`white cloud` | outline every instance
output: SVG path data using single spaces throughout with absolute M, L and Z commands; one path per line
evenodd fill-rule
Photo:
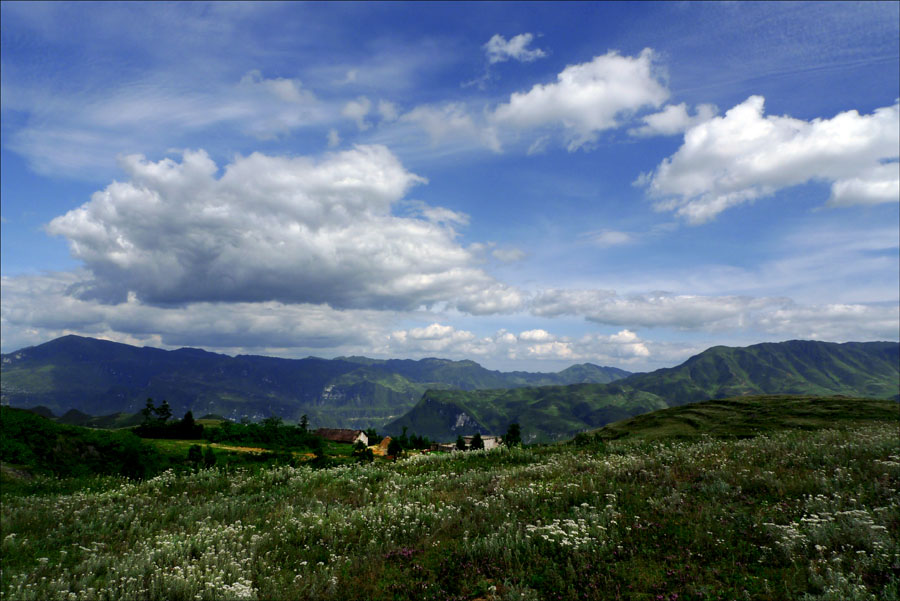
M 310 101 L 314 98 L 309 91 L 302 89 L 302 83 L 298 80 L 283 78 L 278 78 L 266 79 L 259 70 L 252 70 L 246 74 L 240 81 L 241 85 L 250 87 L 258 86 L 268 90 L 272 94 L 284 102 L 300 104 L 306 103 Z
M 340 136 L 337 130 L 332 128 L 328 131 L 327 138 L 327 144 L 329 148 L 333 148 L 338 146 L 340 144 L 341 140 Z
M 459 139 L 476 140 L 482 145 L 494 151 L 500 151 L 500 146 L 495 130 L 491 127 L 477 125 L 464 105 L 460 103 L 449 103 L 440 106 L 428 105 L 420 105 L 400 117 L 400 121 L 416 124 L 427 133 L 433 145 Z
M 542 329 L 535 329 L 522 332 L 519 334 L 518 339 L 523 341 L 536 342 L 542 342 L 551 341 L 555 339 L 550 333 Z
M 653 173 L 643 177 L 638 181 L 647 185 L 651 195 L 666 197 L 656 205 L 658 209 L 674 211 L 695 225 L 708 221 L 727 208 L 758 198 L 774 194 L 777 190 L 815 180 L 832 182 L 831 205 L 865 204 L 899 201 L 900 174 L 896 165 L 881 165 L 881 160 L 898 158 L 898 141 L 900 137 L 900 105 L 880 108 L 869 115 L 861 115 L 855 110 L 841 113 L 830 119 L 801 120 L 785 116 L 763 116 L 764 98 L 754 95 L 725 114 L 694 126 L 686 132 L 683 145 L 676 153 L 662 162 Z
M 320 123 L 328 118 L 328 109 L 296 79 L 267 78 L 254 69 L 238 80 L 201 88 L 193 87 L 188 92 L 172 87 L 170 83 L 151 79 L 107 90 L 95 96 L 72 93 L 54 95 L 16 83 L 9 85 L 10 93 L 4 95 L 4 109 L 27 110 L 31 117 L 26 125 L 10 134 L 7 147 L 27 158 L 31 167 L 41 173 L 81 177 L 112 166 L 112 157 L 141 148 L 166 149 L 199 132 L 215 129 L 217 138 L 235 134 L 263 139 L 272 139 L 309 124 Z
M 836 207 L 859 205 L 868 205 L 895 202 L 900 198 L 900 163 L 894 162 L 878 165 L 862 171 L 859 176 L 836 181 L 832 186 L 831 195 L 827 202 L 827 206 Z
M 770 334 L 795 338 L 835 341 L 854 341 L 880 339 L 885 340 L 896 340 L 900 334 L 900 305 L 892 303 L 875 305 L 847 304 L 828 304 L 816 306 L 790 306 L 758 317 L 758 324 L 761 329 Z
M 464 213 L 456 211 L 443 207 L 428 205 L 420 201 L 408 201 L 404 203 L 411 207 L 411 212 L 416 215 L 420 216 L 430 222 L 438 224 L 443 224 L 447 226 L 458 225 L 464 226 L 469 224 L 470 216 Z
M 525 252 L 517 248 L 507 248 L 499 249 L 499 248 L 492 251 L 492 256 L 500 261 L 509 263 L 519 261 L 525 258 Z
M 354 121 L 361 132 L 371 127 L 371 124 L 365 120 L 372 106 L 371 102 L 366 96 L 362 96 L 357 99 L 347 102 L 341 111 L 342 115 Z
M 662 292 L 639 295 L 621 296 L 607 290 L 545 290 L 533 299 L 531 306 L 533 314 L 543 317 L 578 315 L 598 324 L 647 328 L 662 328 L 689 331 L 725 332 L 756 332 L 767 335 L 842 341 L 876 339 L 896 340 L 900 331 L 900 308 L 895 302 L 862 304 L 858 303 L 802 305 L 788 298 L 680 295 Z M 633 334 L 628 329 L 618 333 L 616 342 L 628 343 Z
M 143 304 L 133 296 L 123 303 L 105 304 L 71 295 L 71 289 L 82 281 L 84 274 L 57 273 L 38 276 L 2 277 L 0 313 L 4 349 L 15 349 L 39 343 L 70 333 L 99 337 L 129 343 L 170 347 L 191 346 L 245 352 L 271 348 L 298 349 L 340 349 L 345 351 L 374 349 L 383 335 L 382 329 L 396 316 L 385 312 L 360 310 L 335 310 L 326 305 L 288 304 L 271 301 L 258 303 L 229 303 L 201 302 L 179 307 L 160 307 Z
M 647 347 L 640 339 L 637 334 L 626 329 L 608 337 L 608 342 L 618 346 L 619 352 L 626 356 L 630 355 L 637 357 L 646 357 L 650 356 L 650 352 Z
M 527 129 L 555 126 L 563 127 L 569 150 L 574 150 L 595 141 L 599 132 L 620 126 L 625 117 L 643 108 L 660 106 L 668 97 L 669 93 L 655 64 L 653 50 L 646 49 L 635 57 L 621 56 L 616 50 L 596 57 L 590 62 L 568 66 L 558 74 L 556 83 L 534 85 L 530 91 L 512 93 L 508 103 L 499 105 L 492 114 L 492 121 L 497 124 L 518 129 Z
M 662 111 L 642 117 L 643 126 L 629 130 L 630 134 L 636 136 L 674 135 L 682 133 L 691 127 L 708 120 L 716 115 L 717 109 L 714 105 L 708 104 L 697 105 L 694 117 L 688 114 L 686 102 L 676 105 L 667 105 Z
M 525 349 L 529 355 L 542 358 L 565 359 L 575 359 L 576 355 L 572 348 L 572 344 L 568 342 L 563 342 L 555 341 L 530 345 Z
M 390 212 L 410 187 L 426 180 L 409 172 L 384 146 L 358 146 L 351 150 L 329 154 L 320 159 L 272 157 L 257 153 L 235 159 L 216 180 L 217 167 L 203 151 L 185 153 L 180 163 L 167 158 L 155 163 L 134 155 L 122 160 L 130 182 L 116 182 L 92 196 L 91 201 L 50 222 L 47 232 L 68 238 L 73 255 L 84 262 L 94 278 L 80 285 L 80 296 L 121 303 L 130 291 L 149 304 L 277 301 L 287 303 L 325 303 L 338 308 L 410 309 L 444 302 L 473 314 L 512 311 L 522 303 L 521 294 L 474 267 L 476 257 L 456 242 L 453 228 L 423 219 L 395 216 Z
M 396 121 L 398 117 L 398 108 L 394 103 L 384 100 L 380 100 L 378 104 L 378 111 L 383 121 L 388 122 Z
M 628 244 L 634 241 L 633 235 L 627 232 L 604 229 L 600 231 L 586 234 L 585 237 L 592 243 L 601 247 L 605 247 Z
M 728 296 L 710 296 L 678 295 L 662 292 L 628 296 L 620 296 L 611 291 L 601 290 L 547 290 L 537 295 L 532 305 L 533 312 L 539 316 L 580 315 L 591 321 L 604 324 L 632 327 L 663 327 L 684 330 L 711 330 L 739 329 L 751 325 L 754 312 L 786 306 L 791 302 L 787 299 Z
M 393 353 L 405 356 L 423 356 L 439 352 L 447 358 L 465 358 L 480 357 L 494 360 L 533 361 L 559 366 L 561 361 L 567 364 L 586 361 L 607 365 L 622 365 L 643 364 L 649 361 L 657 361 L 657 355 L 664 360 L 685 359 L 691 350 L 683 346 L 674 347 L 670 345 L 648 343 L 629 330 L 624 330 L 612 335 L 588 334 L 576 339 L 556 335 L 541 329 L 522 332 L 518 336 L 502 329 L 491 336 L 479 337 L 472 332 L 441 324 L 434 323 L 426 327 L 393 331 L 390 336 L 390 347 Z
M 499 34 L 493 35 L 489 41 L 483 45 L 489 64 L 493 64 L 501 62 L 505 62 L 511 59 L 523 62 L 530 62 L 546 56 L 545 52 L 539 48 L 527 49 L 534 37 L 531 33 L 523 33 L 515 36 L 508 40 Z

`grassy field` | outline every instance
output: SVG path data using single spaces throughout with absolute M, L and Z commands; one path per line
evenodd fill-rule
M 111 476 L 88 479 L 80 490 L 36 495 L 3 494 L 0 592 L 4 599 L 433 599 L 438 600 L 551 599 L 636 599 L 679 601 L 691 599 L 896 599 L 900 590 L 900 453 L 896 418 L 834 421 L 835 429 L 779 429 L 754 438 L 627 439 L 604 442 L 597 437 L 580 437 L 578 443 L 413 457 L 396 462 L 344 465 L 323 471 L 291 466 L 170 472 L 139 482 Z

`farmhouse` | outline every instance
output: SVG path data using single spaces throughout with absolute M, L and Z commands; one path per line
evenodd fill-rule
M 494 448 L 499 447 L 501 443 L 501 437 L 497 436 L 482 436 L 482 440 L 484 444 L 484 449 L 487 450 Z M 473 436 L 463 436 L 467 448 L 471 448 Z
M 314 433 L 315 435 L 330 441 L 344 443 L 354 444 L 357 442 L 361 442 L 368 447 L 368 438 L 364 431 L 360 430 L 340 429 L 318 428 Z

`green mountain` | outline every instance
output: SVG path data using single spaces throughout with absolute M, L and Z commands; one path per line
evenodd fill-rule
M 559 373 L 502 372 L 489 370 L 471 361 L 454 361 L 433 358 L 420 360 L 382 360 L 354 357 L 329 360 L 311 357 L 297 360 L 245 355 L 235 357 L 187 348 L 172 351 L 134 346 L 76 336 L 66 336 L 47 343 L 2 355 L 0 362 L 0 398 L 3 404 L 19 407 L 42 406 L 62 417 L 60 421 L 93 425 L 127 424 L 129 418 L 118 413 L 133 414 L 142 409 L 147 398 L 168 401 L 176 417 L 191 409 L 195 415 L 213 413 L 236 419 L 247 417 L 254 419 L 275 415 L 294 421 L 306 413 L 313 425 L 328 427 L 378 427 L 410 410 L 428 389 L 456 389 L 505 388 L 583 382 L 609 382 L 630 374 L 624 370 L 587 364 L 568 368 Z M 89 422 L 77 413 L 64 417 L 71 410 L 106 419 Z
M 767 343 L 744 347 L 713 347 L 689 359 L 679 366 L 631 376 L 606 384 L 589 384 L 467 392 L 429 390 L 410 412 L 384 427 L 388 433 L 396 433 L 405 428 L 441 441 L 475 433 L 502 435 L 509 423 L 520 423 L 525 442 L 557 440 L 652 410 L 727 397 L 770 394 L 827 396 L 836 395 L 890 399 L 900 399 L 900 344 L 887 342 L 853 343 L 840 344 L 810 341 L 789 341 L 781 343 Z
M 864 422 L 893 422 L 900 425 L 900 405 L 893 401 L 842 397 L 826 397 L 767 395 L 707 401 L 659 410 L 608 425 L 594 432 L 594 436 L 602 440 L 631 439 L 662 439 L 666 438 L 691 439 L 703 436 L 722 438 L 744 438 L 786 429 L 799 429 L 806 430 L 860 425 Z

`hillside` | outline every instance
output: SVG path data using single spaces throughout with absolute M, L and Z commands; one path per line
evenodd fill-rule
M 26 467 L 38 473 L 52 474 L 58 476 L 81 476 L 97 474 L 121 475 L 131 477 L 141 477 L 154 475 L 162 461 L 159 455 L 139 438 L 130 432 L 109 432 L 56 423 L 42 416 L 23 410 L 0 406 L 0 459 L 3 463 Z
M 254 419 L 275 415 L 294 421 L 305 413 L 316 426 L 378 427 L 411 409 L 427 389 L 477 389 L 612 381 L 630 374 L 624 370 L 587 364 L 571 367 L 558 373 L 501 372 L 489 370 L 471 361 L 454 361 L 432 358 L 420 360 L 382 360 L 354 357 L 329 360 L 312 357 L 300 360 L 244 355 L 235 357 L 187 348 L 172 351 L 134 346 L 76 336 L 68 336 L 1 356 L 0 366 L 2 403 L 18 407 L 44 406 L 58 416 L 73 410 L 91 415 L 139 412 L 148 397 L 167 400 L 177 416 L 191 409 L 196 416 L 214 412 L 236 420 L 244 416 Z
M 479 391 L 447 391 L 429 390 L 410 412 L 386 426 L 385 431 L 389 434 L 399 433 L 405 425 L 410 431 L 438 440 L 454 440 L 458 435 L 485 434 L 504 434 L 509 423 L 520 423 L 523 428 L 523 441 L 528 442 L 550 441 L 569 437 L 582 430 L 668 406 L 658 396 L 638 393 L 623 395 L 608 394 L 603 385 L 587 384 Z
M 766 395 L 713 400 L 659 410 L 607 425 L 592 433 L 598 438 L 604 440 L 633 439 L 649 440 L 662 439 L 690 439 L 706 436 L 725 438 L 744 438 L 788 429 L 807 430 L 863 425 L 867 422 L 884 422 L 900 424 L 900 404 L 894 401 L 857 398 Z
M 678 366 L 630 376 L 607 384 L 590 384 L 468 392 L 428 391 L 410 412 L 384 427 L 388 433 L 397 432 L 405 426 L 411 431 L 426 433 L 432 438 L 450 440 L 461 434 L 503 434 L 509 422 L 520 423 L 525 441 L 557 440 L 652 410 L 714 399 L 752 395 L 795 395 L 828 396 L 839 395 L 897 400 L 900 389 L 900 344 L 887 342 L 851 343 L 842 344 L 812 341 L 789 341 L 781 343 L 767 343 L 744 347 L 713 347 L 689 359 Z

